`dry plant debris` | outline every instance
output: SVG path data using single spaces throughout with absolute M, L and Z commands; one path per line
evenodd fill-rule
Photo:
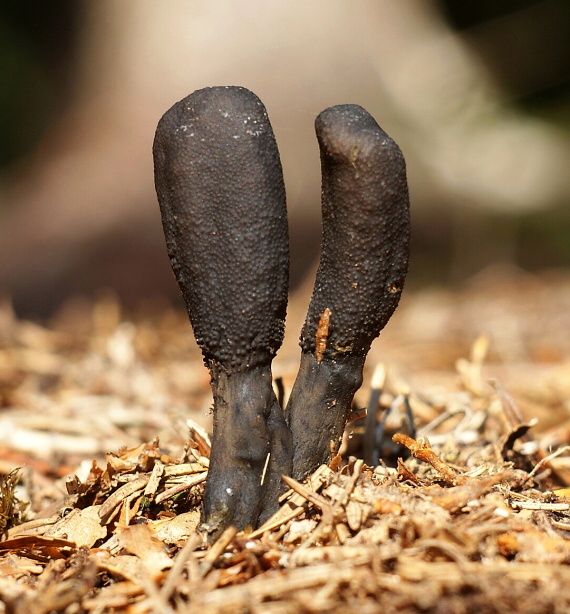
M 396 376 L 389 363 L 380 402 L 381 410 L 396 404 L 405 389 L 418 422 L 417 438 L 395 433 L 402 453 L 396 467 L 368 467 L 358 457 L 359 421 L 352 422 L 344 453 L 302 483 L 289 478 L 279 511 L 255 531 L 227 530 L 209 547 L 197 531 L 210 450 L 202 415 L 188 420 L 187 401 L 204 411 L 209 405 L 207 382 L 196 351 L 180 333 L 185 316 L 168 310 L 159 318 L 123 322 L 112 300 L 105 298 L 88 311 L 88 324 L 44 327 L 15 319 L 6 305 L 0 312 L 0 386 L 2 437 L 0 444 L 0 519 L 4 536 L 0 542 L 0 612 L 23 614 L 119 612 L 274 612 L 569 612 L 570 608 L 570 469 L 567 432 L 560 425 L 545 429 L 520 413 L 518 401 L 498 382 L 490 385 L 484 372 L 489 343 L 484 336 L 475 341 L 469 358 L 458 361 L 454 384 L 436 393 Z

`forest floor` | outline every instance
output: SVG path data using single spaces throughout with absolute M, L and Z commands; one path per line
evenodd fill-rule
M 401 435 L 393 458 L 373 468 L 362 462 L 362 420 L 349 423 L 341 455 L 302 484 L 290 480 L 280 511 L 259 529 L 239 533 L 230 528 L 212 546 L 205 545 L 199 530 L 201 500 L 208 467 L 211 399 L 207 376 L 184 312 L 155 305 L 126 316 L 111 294 L 91 303 L 81 299 L 68 302 L 48 324 L 17 320 L 6 301 L 0 311 L 0 613 L 19 614 L 121 612 L 373 613 L 570 612 L 570 275 L 555 272 L 533 275 L 504 269 L 484 272 L 460 290 L 407 290 L 398 311 L 372 349 L 354 408 L 367 407 L 374 373 L 384 373 L 377 420 L 391 407 L 392 433 L 407 429 L 401 411 L 408 400 L 418 429 L 415 439 Z M 297 339 L 308 301 L 306 288 L 292 298 L 285 344 L 273 366 L 287 394 L 295 378 L 299 359 Z

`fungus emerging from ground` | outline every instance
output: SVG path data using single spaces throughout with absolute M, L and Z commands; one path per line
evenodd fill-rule
M 363 108 L 353 104 L 328 108 L 317 117 L 316 128 L 321 154 L 323 182 L 322 195 L 323 245 L 316 283 L 301 338 L 301 367 L 284 414 L 272 389 L 271 362 L 282 341 L 288 289 L 288 236 L 283 178 L 276 141 L 263 104 L 252 92 L 238 86 L 201 89 L 174 105 L 160 120 L 154 141 L 155 181 L 169 256 L 187 308 L 194 332 L 210 373 L 214 402 L 214 427 L 211 462 L 204 502 L 204 528 L 213 538 L 231 523 L 240 529 L 257 525 L 277 509 L 282 474 L 303 478 L 331 456 L 340 441 L 354 394 L 360 385 L 367 351 L 398 305 L 408 265 L 409 225 L 408 196 L 404 160 L 400 150 Z

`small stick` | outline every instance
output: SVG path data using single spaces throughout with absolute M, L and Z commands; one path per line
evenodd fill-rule
M 121 505 L 122 505 L 126 498 L 138 491 L 145 488 L 150 478 L 150 474 L 147 474 L 139 476 L 122 486 L 109 496 L 101 506 L 98 512 L 102 524 L 107 524 Z
M 379 363 L 375 368 L 372 378 L 371 387 L 371 392 L 366 411 L 366 419 L 365 432 L 363 440 L 364 456 L 365 462 L 371 467 L 375 467 L 378 463 L 379 459 L 379 455 L 376 444 L 376 414 L 380 399 L 386 379 L 386 370 L 385 365 Z
M 329 501 L 320 495 L 310 490 L 294 479 L 287 476 L 283 476 L 283 480 L 289 487 L 308 501 L 316 506 L 322 511 L 332 507 Z
M 430 464 L 441 476 L 448 484 L 456 485 L 461 477 L 440 458 L 432 450 L 428 440 L 421 441 L 417 441 L 410 437 L 401 433 L 396 433 L 392 439 L 394 442 L 404 446 L 409 449 L 412 455 L 419 460 Z
M 543 466 L 549 465 L 551 460 L 564 453 L 570 451 L 570 446 L 565 446 L 560 448 L 547 456 L 541 459 L 535 466 L 529 474 L 525 478 L 522 483 L 524 484 L 534 477 Z
M 226 528 L 203 558 L 200 568 L 201 577 L 204 577 L 212 568 L 217 559 L 222 555 L 228 545 L 229 545 L 236 535 L 238 531 L 235 526 L 231 526 Z
M 175 557 L 173 565 L 160 590 L 160 596 L 164 603 L 168 603 L 174 591 L 187 562 L 191 557 L 194 552 L 202 543 L 202 539 L 198 533 L 193 533 L 187 540 L 182 548 Z

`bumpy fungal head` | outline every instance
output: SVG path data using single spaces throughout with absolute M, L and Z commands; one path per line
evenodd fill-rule
M 398 304 L 408 267 L 410 230 L 408 193 L 404 158 L 398 146 L 378 125 L 372 116 L 359 105 L 339 105 L 325 110 L 316 118 L 316 131 L 321 153 L 323 238 L 321 258 L 314 291 L 301 339 L 302 349 L 307 352 L 315 352 L 315 340 L 320 319 L 326 308 L 330 310 L 327 345 L 323 356 L 332 359 L 346 354 L 365 356 L 373 340 L 386 324 Z
M 288 236 L 284 188 L 280 160 L 273 132 L 264 105 L 251 91 L 240 87 L 214 87 L 197 91 L 174 105 L 160 120 L 154 141 L 155 180 L 169 256 L 184 298 L 197 341 L 207 361 L 216 361 L 229 371 L 242 371 L 256 365 L 269 363 L 282 342 L 288 287 Z

